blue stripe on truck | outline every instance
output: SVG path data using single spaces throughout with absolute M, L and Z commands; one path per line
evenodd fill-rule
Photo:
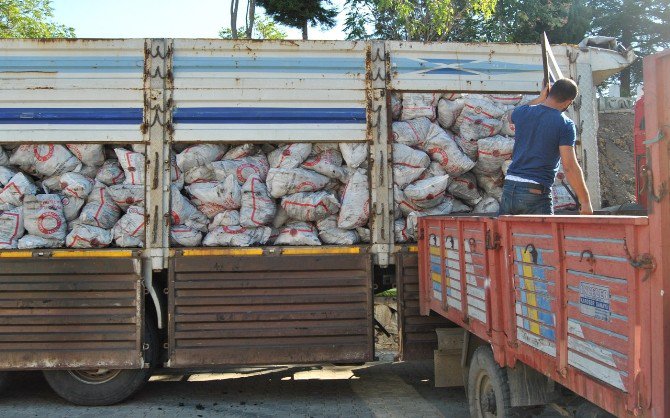
M 140 125 L 143 121 L 143 108 L 0 108 L 0 124 L 78 124 L 101 125 Z
M 141 75 L 144 67 L 144 56 L 103 56 L 81 57 L 36 56 L 4 56 L 0 62 L 0 72 L 51 72 L 74 73 L 96 73 L 100 72 L 113 73 L 130 73 L 135 72 Z
M 223 57 L 186 57 L 174 56 L 173 61 L 173 68 L 176 75 L 182 72 L 249 72 L 272 73 L 290 73 L 294 75 L 301 73 L 348 74 L 365 74 L 365 57 L 287 57 L 257 56 L 251 57 L 245 56 Z
M 192 108 L 176 108 L 173 114 L 173 122 L 178 123 L 203 124 L 361 124 L 366 122 L 366 110 L 362 108 L 269 108 L 255 107 L 251 108 L 225 107 L 196 107 Z

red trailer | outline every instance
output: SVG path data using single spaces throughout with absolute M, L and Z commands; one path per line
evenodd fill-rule
M 473 416 L 507 416 L 511 407 L 542 404 L 550 401 L 556 382 L 618 417 L 670 417 L 670 304 L 664 296 L 665 287 L 670 287 L 670 201 L 666 191 L 670 170 L 668 140 L 670 133 L 670 51 L 645 58 L 645 113 L 649 178 L 649 216 L 574 216 L 424 217 L 419 221 L 419 265 L 421 314 L 426 315 L 433 311 L 468 331 L 463 358 L 468 371 L 466 384 Z

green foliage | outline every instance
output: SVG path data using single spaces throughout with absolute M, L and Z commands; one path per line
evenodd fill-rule
M 51 5 L 51 0 L 0 0 L 0 38 L 75 38 L 74 29 L 57 23 L 53 22 L 53 9 Z
M 542 33 L 546 31 L 552 43 L 577 43 L 582 40 L 589 27 L 591 11 L 584 0 L 498 0 L 494 13 L 490 18 L 474 13 L 465 16 L 455 27 L 448 39 L 453 41 L 468 42 L 484 41 L 489 42 L 503 42 L 538 43 Z
M 303 29 L 303 37 L 306 39 L 308 25 L 319 26 L 325 29 L 329 29 L 335 26 L 338 12 L 332 5 L 331 0 L 257 0 L 256 4 L 264 8 L 267 15 L 271 17 L 274 21 L 287 26 Z
M 595 35 L 612 36 L 617 38 L 624 46 L 632 48 L 638 56 L 644 56 L 670 46 L 670 3 L 666 0 L 591 0 L 594 13 L 591 33 Z M 642 60 L 638 59 L 631 68 L 623 71 L 618 77 L 621 85 L 621 96 L 630 96 L 631 85 L 635 85 L 642 81 Z
M 277 23 L 268 18 L 257 15 L 254 19 L 254 27 L 251 39 L 286 39 L 287 35 Z M 232 39 L 232 32 L 230 28 L 224 28 L 219 31 L 219 37 L 223 39 Z M 246 39 L 246 27 L 238 28 L 238 39 Z
M 345 20 L 345 30 L 348 39 L 357 39 L 378 38 L 423 41 L 440 41 L 446 39 L 453 28 L 454 24 L 470 14 L 480 15 L 484 18 L 490 17 L 494 11 L 498 0 L 347 0 L 344 7 L 348 10 Z

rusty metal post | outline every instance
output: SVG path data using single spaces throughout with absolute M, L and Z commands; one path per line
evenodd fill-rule
M 385 42 L 372 42 L 368 47 L 366 59 L 367 117 L 367 133 L 370 146 L 370 163 L 371 195 L 370 204 L 372 252 L 375 256 L 377 264 L 383 267 L 389 264 L 394 239 L 393 224 L 393 191 L 391 147 L 388 140 L 388 130 L 389 122 L 387 106 L 389 100 L 387 87 L 388 77 L 388 57 L 385 51 Z

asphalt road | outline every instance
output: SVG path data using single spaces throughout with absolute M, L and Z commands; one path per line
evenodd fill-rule
M 205 373 L 178 375 L 157 375 L 133 398 L 120 405 L 105 407 L 77 407 L 66 402 L 53 393 L 40 373 L 18 373 L 13 377 L 12 386 L 0 396 L 0 417 L 222 417 L 459 417 L 468 417 L 467 402 L 463 388 L 445 389 L 433 387 L 433 370 L 431 362 L 396 362 L 383 360 L 359 366 L 315 366 L 252 368 L 215 373 Z M 559 415 L 544 412 L 541 416 L 546 417 Z

